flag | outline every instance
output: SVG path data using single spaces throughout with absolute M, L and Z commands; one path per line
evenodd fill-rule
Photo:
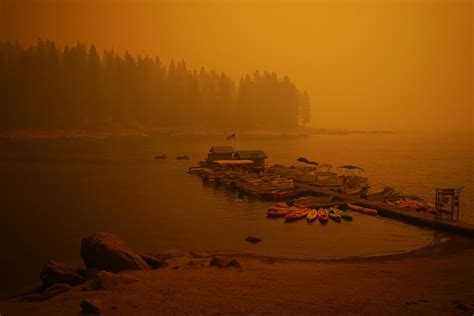
M 236 138 L 236 134 L 235 133 L 229 136 L 227 136 L 227 140 L 235 140 Z

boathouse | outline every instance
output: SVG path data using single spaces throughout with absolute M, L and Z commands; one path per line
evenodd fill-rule
M 234 159 L 239 160 L 250 160 L 254 162 L 254 166 L 258 168 L 263 168 L 265 165 L 265 161 L 268 157 L 267 156 L 263 150 L 238 150 L 240 151 L 236 151 L 234 155 Z
M 234 152 L 233 147 L 229 146 L 215 146 L 211 147 L 208 153 L 208 161 L 211 162 L 218 160 L 232 160 Z

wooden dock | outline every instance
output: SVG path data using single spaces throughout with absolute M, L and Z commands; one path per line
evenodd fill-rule
M 361 206 L 378 210 L 378 215 L 385 217 L 397 219 L 405 222 L 419 226 L 428 227 L 437 230 L 466 235 L 469 236 L 474 237 L 474 224 L 467 223 L 462 221 L 443 218 L 435 221 L 434 215 L 424 212 L 418 212 L 395 206 L 392 206 L 374 199 L 365 199 L 356 197 L 353 195 L 348 195 L 336 192 L 328 188 L 320 187 L 304 183 L 298 182 L 294 185 L 301 190 L 327 196 L 333 196 L 334 199 L 342 201 L 346 203 L 355 203 Z

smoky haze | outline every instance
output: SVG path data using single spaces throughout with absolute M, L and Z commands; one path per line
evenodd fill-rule
M 75 45 L 78 40 L 88 45 L 95 44 L 99 52 L 113 48 L 122 55 L 127 49 L 134 54 L 158 56 L 164 64 L 184 60 L 188 68 L 200 70 L 200 66 L 229 74 L 237 84 L 240 78 L 257 70 L 275 72 L 282 79 L 286 74 L 301 92 L 307 90 L 312 104 L 311 125 L 318 127 L 368 129 L 423 130 L 472 130 L 472 30 L 472 1 L 325 1 L 230 1 L 226 3 L 215 1 L 5 1 L 1 2 L 2 40 L 19 40 L 22 45 L 35 44 L 38 38 L 53 40 L 59 47 Z

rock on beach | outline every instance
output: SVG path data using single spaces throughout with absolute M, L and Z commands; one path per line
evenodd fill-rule
M 84 262 L 87 267 L 94 267 L 104 271 L 118 272 L 124 270 L 146 270 L 150 268 L 143 258 L 141 257 L 134 251 L 122 240 L 116 236 L 110 233 L 99 232 L 81 240 L 81 256 Z

